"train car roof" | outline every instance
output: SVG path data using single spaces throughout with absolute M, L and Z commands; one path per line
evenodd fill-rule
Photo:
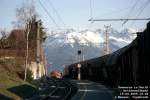
M 111 54 L 110 55 L 107 60 L 106 63 L 107 66 L 114 65 L 115 65 L 117 61 L 119 56 L 129 49 L 132 45 L 132 43 L 116 51 Z
M 94 65 L 93 67 L 96 67 L 96 65 L 101 65 L 102 63 L 106 63 L 107 59 L 108 59 L 109 55 L 105 55 L 97 58 L 90 59 L 82 63 L 85 64 L 83 63 Z
M 77 65 L 79 63 L 84 65 L 85 64 L 94 64 L 92 63 L 97 64 L 101 64 L 103 61 L 104 63 L 108 60 L 106 59 L 111 55 L 109 54 L 107 55 L 105 55 L 100 57 L 94 58 L 80 62 L 75 63 L 68 66 L 69 67 L 71 67 L 72 65 L 72 67 Z

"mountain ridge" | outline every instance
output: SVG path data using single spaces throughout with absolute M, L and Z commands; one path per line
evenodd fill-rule
M 78 56 L 77 51 L 80 50 L 82 51 L 82 59 L 86 60 L 89 59 L 90 59 L 104 55 L 105 37 L 105 30 L 99 29 L 93 31 L 87 30 L 85 30 L 77 32 L 78 31 L 73 30 L 66 32 L 60 32 L 47 38 L 44 45 L 45 47 L 45 51 L 47 55 L 47 57 L 48 63 L 50 62 L 51 64 L 48 64 L 48 66 L 48 70 L 50 71 L 55 69 L 60 70 L 64 69 L 63 68 L 63 66 L 68 65 L 72 63 L 78 62 Z M 136 37 L 135 34 L 131 34 L 133 33 L 136 33 L 136 30 L 129 28 L 123 30 L 119 32 L 116 30 L 112 28 L 109 31 L 109 45 L 111 52 L 113 52 L 123 47 L 132 42 L 132 40 Z

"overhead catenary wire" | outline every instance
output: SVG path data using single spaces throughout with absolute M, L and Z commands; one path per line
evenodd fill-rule
M 106 13 L 103 15 L 100 17 L 105 17 L 104 16 L 116 13 L 119 14 L 117 13 L 122 13 L 122 12 L 131 8 L 133 6 L 131 6 L 117 10 L 111 11 L 113 12 Z M 91 28 L 93 23 L 94 23 L 94 21 L 90 21 L 92 22 L 87 26 L 89 30 Z M 94 14 L 91 14 L 92 17 L 90 17 L 90 20 L 99 18 L 100 16 L 98 17 L 93 18 L 93 15 Z M 91 7 L 91 3 L 90 1 L 90 5 Z M 92 9 L 92 7 L 89 8 Z M 92 10 L 90 11 L 92 12 Z M 112 22 L 111 24 L 113 24 Z
M 93 9 L 92 4 L 92 0 L 90 0 L 90 17 L 93 18 L 93 10 L 92 7 Z
M 93 4 L 92 0 L 89 0 L 89 7 L 90 5 L 89 12 L 90 12 L 89 15 L 90 19 L 93 19 L 93 8 L 92 4 Z M 90 21 L 92 22 L 88 23 L 87 28 L 89 29 L 93 26 L 91 25 L 95 22 Z
M 150 0 L 148 0 L 140 7 L 139 12 L 136 16 L 135 18 L 137 18 L 141 15 L 145 8 L 149 5 L 150 1 Z M 133 25 L 135 21 L 134 20 L 131 26 Z
M 40 0 L 38 0 L 39 3 L 48 16 L 56 26 L 59 30 L 59 26 L 51 15 L 47 10 Z
M 127 17 L 127 18 L 131 18 L 130 17 L 132 13 L 136 7 L 138 3 L 140 0 L 136 0 L 136 1 L 131 8 L 131 9 L 128 14 Z M 127 23 L 128 20 L 127 20 L 125 21 L 124 21 L 122 25 L 125 25 L 123 24 Z
M 87 21 L 93 22 L 92 23 L 96 21 L 115 21 L 113 22 L 119 21 L 123 21 L 124 23 L 122 25 L 126 23 L 127 21 L 132 20 L 134 21 L 139 20 L 150 20 L 150 17 L 145 18 L 147 17 L 141 18 L 139 18 L 139 15 L 143 12 L 146 7 L 150 2 L 150 0 L 147 0 L 144 4 L 143 6 L 142 4 L 142 6 L 139 11 L 140 11 L 136 17 L 130 18 L 128 18 L 132 15 L 129 15 L 133 12 L 140 0 L 138 0 L 132 5 L 134 6 L 132 6 L 127 18 L 126 17 L 122 18 L 110 18 L 106 19 L 96 18 L 91 18 Z
M 148 0 L 143 4 L 145 5 L 141 6 L 141 10 L 140 11 L 137 15 L 136 17 L 137 19 L 140 15 L 148 5 L 150 2 L 150 0 Z
M 128 7 L 124 7 L 126 8 L 119 9 L 109 12 L 105 13 L 102 15 L 98 17 L 94 17 L 97 18 L 106 16 L 110 15 L 109 16 L 113 14 L 119 14 L 125 11 L 126 11 L 132 7 L 130 6 Z
M 140 0 L 136 0 L 136 1 L 133 5 L 131 9 L 128 14 L 128 17 L 126 18 L 129 18 L 132 12 L 133 12 L 137 5 Z

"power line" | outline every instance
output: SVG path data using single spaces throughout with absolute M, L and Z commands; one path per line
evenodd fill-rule
M 65 28 L 66 25 L 62 19 L 58 12 L 55 8 L 51 1 L 52 0 L 47 0 L 48 2 L 51 6 L 53 10 L 56 14 L 57 16 L 64 26 Z
M 59 28 L 58 24 L 56 22 L 49 12 L 47 10 L 40 0 L 38 0 L 39 3 L 43 9 L 52 21 L 56 26 L 58 28 Z

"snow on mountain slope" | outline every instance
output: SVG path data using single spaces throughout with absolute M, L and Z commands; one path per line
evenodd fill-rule
M 81 58 L 85 60 L 104 55 L 104 51 L 105 35 L 105 31 L 100 29 L 93 31 L 86 30 L 78 32 L 71 30 L 71 31 L 67 33 L 63 32 L 58 32 L 60 33 L 51 36 L 46 39 L 45 44 L 45 49 L 48 61 L 48 63 L 52 63 L 50 64 L 48 64 L 48 70 L 50 71 L 55 69 L 62 70 L 64 65 L 68 65 L 79 61 L 79 57 L 77 53 L 78 50 L 81 50 L 82 52 Z M 109 35 L 109 45 L 111 52 L 115 51 L 122 47 L 123 47 L 131 42 L 135 37 L 133 33 L 137 32 L 136 31 L 128 28 L 129 29 L 124 29 L 123 31 L 119 32 L 113 29 L 110 30 Z

